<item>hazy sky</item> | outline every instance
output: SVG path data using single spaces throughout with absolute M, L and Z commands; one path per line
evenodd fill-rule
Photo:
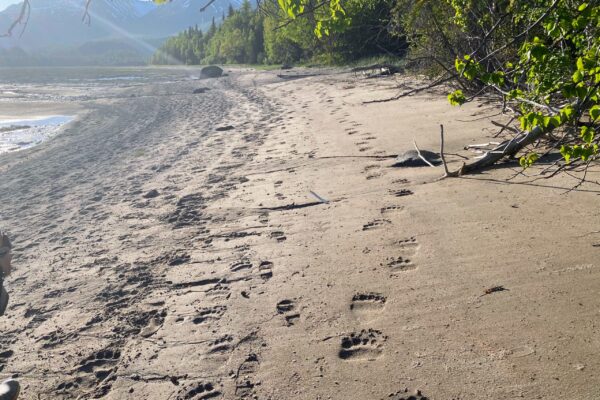
M 12 4 L 20 3 L 23 0 L 0 0 L 0 11 L 5 9 L 7 7 Z M 141 0 L 144 1 L 149 1 L 147 0 Z
M 7 7 L 12 4 L 19 3 L 22 1 L 20 0 L 0 0 L 0 10 L 4 10 Z

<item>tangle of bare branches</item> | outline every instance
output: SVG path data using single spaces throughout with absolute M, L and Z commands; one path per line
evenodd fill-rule
M 18 17 L 13 22 L 9 27 L 6 33 L 0 35 L 0 37 L 13 37 L 13 32 L 17 26 L 22 25 L 22 29 L 19 37 L 23 35 L 27 26 L 29 20 L 31 9 L 30 0 L 24 0 L 21 7 L 21 10 Z

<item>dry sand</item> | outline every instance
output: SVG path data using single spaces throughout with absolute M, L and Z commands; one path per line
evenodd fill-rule
M 85 99 L 78 118 L 62 134 L 34 149 L 0 156 L 0 196 L 2 225 L 14 234 L 16 271 L 6 282 L 12 297 L 6 317 L 0 319 L 1 377 L 17 375 L 23 386 L 23 399 L 387 399 L 400 400 L 420 389 L 419 399 L 600 399 L 600 280 L 597 187 L 585 185 L 565 195 L 577 181 L 566 176 L 532 182 L 522 177 L 507 183 L 514 171 L 506 167 L 463 178 L 438 181 L 442 168 L 390 168 L 394 160 L 384 157 L 411 149 L 414 137 L 422 149 L 438 150 L 440 122 L 446 126 L 448 153 L 467 155 L 462 146 L 489 140 L 492 107 L 474 104 L 452 109 L 442 93 L 428 93 L 388 103 L 363 105 L 362 101 L 396 94 L 394 78 L 367 80 L 338 70 L 300 79 L 279 79 L 274 72 L 235 71 L 225 78 L 200 82 L 180 81 L 103 90 L 114 95 Z M 191 94 L 196 85 L 212 88 L 204 94 Z M 450 154 L 453 169 L 460 165 L 461 157 Z M 484 295 L 485 290 L 495 286 L 508 289 Z M 321 204 L 311 192 L 329 201 Z

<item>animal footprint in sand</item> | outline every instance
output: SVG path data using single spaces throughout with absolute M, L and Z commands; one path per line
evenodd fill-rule
M 381 214 L 403 211 L 405 207 L 401 206 L 387 206 L 380 209 Z
M 11 350 L 8 350 L 0 352 L 0 371 L 2 371 L 7 364 L 7 360 L 15 353 Z
M 268 261 L 262 261 L 259 265 L 259 273 L 261 278 L 265 281 L 269 280 L 273 276 L 273 272 L 272 269 L 274 264 L 272 262 Z
M 252 263 L 246 260 L 241 260 L 231 265 L 230 270 L 233 272 L 237 272 L 242 270 L 251 269 L 252 267 Z
M 379 173 L 371 173 L 373 174 L 368 174 L 366 177 L 367 180 L 370 180 L 381 177 L 383 175 Z
M 369 329 L 367 330 L 362 330 L 358 333 L 352 333 L 349 335 L 342 338 L 341 343 L 341 347 L 338 354 L 339 358 L 346 360 L 371 360 L 376 359 L 381 356 L 383 350 L 383 346 L 387 338 L 381 331 L 373 329 Z
M 153 335 L 162 328 L 165 318 L 167 314 L 166 310 L 153 310 L 149 311 L 140 313 L 133 318 L 132 319 L 132 324 L 140 329 L 139 334 L 143 337 L 149 337 Z
M 376 219 L 364 225 L 363 226 L 362 230 L 365 231 L 378 228 L 382 226 L 387 224 L 391 224 L 391 221 L 386 219 Z
M 269 220 L 269 214 L 267 213 L 261 213 L 258 218 L 259 222 L 262 224 L 268 224 Z
M 390 190 L 390 194 L 394 195 L 396 197 L 402 197 L 412 195 L 414 194 L 411 190 L 407 189 L 403 189 L 399 190 Z
M 395 245 L 401 249 L 402 249 L 404 254 L 410 254 L 412 255 L 416 253 L 419 248 L 419 244 L 416 238 L 417 237 L 410 237 L 408 238 L 399 240 L 393 243 Z
M 91 355 L 82 361 L 77 368 L 77 377 L 69 381 L 61 382 L 56 389 L 58 393 L 66 393 L 73 389 L 83 387 L 88 391 L 93 388 L 93 398 L 99 398 L 105 396 L 110 390 L 112 386 L 111 382 L 116 379 L 115 373 L 118 367 L 114 366 L 118 361 L 121 355 L 119 350 L 105 349 Z
M 374 170 L 379 170 L 382 168 L 379 165 L 375 164 L 371 164 L 364 167 L 363 170 L 365 173 L 370 172 Z
M 236 376 L 236 386 L 235 395 L 239 398 L 247 398 L 253 395 L 254 387 L 258 384 L 253 381 L 253 376 L 258 370 L 260 363 L 257 354 L 250 354 L 239 367 Z
M 367 317 L 372 316 L 379 313 L 384 309 L 386 301 L 386 297 L 381 294 L 369 292 L 370 293 L 358 293 L 353 296 L 350 306 L 351 311 L 358 317 Z
M 405 389 L 395 393 L 391 393 L 386 399 L 391 400 L 429 400 L 429 398 L 425 396 L 418 390 L 409 393 L 409 389 Z
M 233 341 L 233 336 L 229 335 L 225 335 L 221 337 L 220 337 L 211 343 L 211 346 L 208 354 L 223 353 L 227 352 L 231 350 L 231 344 Z
M 215 306 L 201 309 L 196 317 L 191 321 L 195 324 L 201 324 L 205 322 L 213 320 L 217 320 L 223 315 L 226 310 L 226 306 Z
M 276 308 L 278 313 L 284 315 L 287 326 L 293 326 L 300 318 L 300 314 L 294 311 L 296 308 L 295 301 L 287 299 L 277 302 Z
M 218 282 L 213 286 L 209 288 L 206 292 L 207 296 L 209 296 L 215 299 L 223 298 L 227 298 L 230 294 L 230 288 L 228 284 L 224 282 Z
M 366 179 L 369 180 L 382 176 L 383 175 L 379 172 L 382 168 L 378 165 L 371 164 L 373 165 L 368 165 L 363 169 L 363 173 L 367 174 L 366 175 Z
M 280 231 L 273 231 L 272 233 L 271 231 L 270 237 L 276 239 L 278 242 L 282 242 L 286 240 L 287 239 L 284 232 Z
M 210 399 L 221 396 L 221 392 L 215 388 L 212 383 L 205 383 L 199 382 L 191 385 L 187 385 L 181 389 L 177 395 L 176 400 L 199 400 Z
M 396 258 L 392 258 L 388 259 L 387 265 L 393 273 L 403 272 L 413 270 L 417 268 L 409 259 L 401 257 Z
M 102 375 L 101 371 L 97 371 L 97 367 L 102 367 L 108 364 L 113 364 L 117 362 L 121 355 L 119 350 L 106 349 L 93 354 L 81 362 L 79 368 L 78 366 L 78 371 L 86 372 L 90 373 L 92 372 L 96 372 L 96 376 L 99 377 L 98 375 Z

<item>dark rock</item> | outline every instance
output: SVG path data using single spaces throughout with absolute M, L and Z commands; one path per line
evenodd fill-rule
M 159 192 L 155 189 L 150 190 L 150 191 L 143 195 L 143 197 L 147 199 L 154 198 L 158 197 L 159 196 Z
M 228 126 L 217 127 L 216 130 L 217 131 L 228 131 L 234 129 L 234 126 L 230 125 L 226 125 Z
M 212 66 L 207 66 L 201 69 L 201 75 L 202 77 L 213 78 L 221 77 L 223 74 L 223 69 L 217 66 L 211 65 Z
M 210 90 L 210 88 L 204 87 L 200 87 L 202 88 L 195 89 L 193 92 L 193 94 L 201 94 L 206 92 Z
M 282 70 L 288 70 L 293 68 L 293 66 L 292 65 L 288 63 L 284 63 L 281 67 Z
M 399 154 L 392 165 L 392 167 L 417 167 L 428 166 L 428 164 L 420 158 L 416 150 L 410 150 L 400 154 Z M 425 150 L 421 150 L 421 155 L 428 160 L 431 164 L 436 165 L 441 164 L 440 154 Z

